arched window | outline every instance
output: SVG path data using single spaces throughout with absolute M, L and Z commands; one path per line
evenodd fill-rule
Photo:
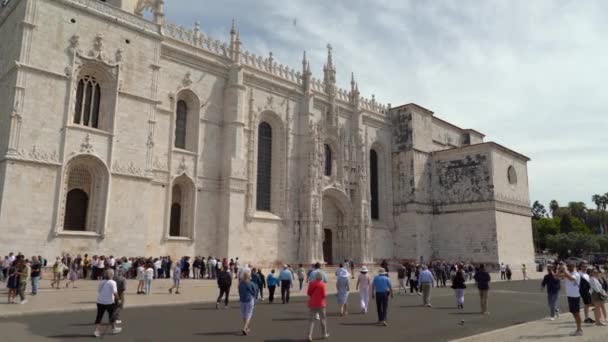
M 332 154 L 331 147 L 327 144 L 324 145 L 325 149 L 325 175 L 327 176 L 331 176 L 332 172 Z
M 86 222 L 89 198 L 86 192 L 80 189 L 73 189 L 68 192 L 66 201 L 64 225 L 64 230 L 82 231 L 86 231 Z
M 177 103 L 176 115 L 175 138 L 175 148 L 186 149 L 186 140 L 187 120 L 188 108 L 186 102 L 180 99 Z
M 370 156 L 369 160 L 370 164 L 370 189 L 371 201 L 370 205 L 371 209 L 371 219 L 379 219 L 379 203 L 378 170 L 378 159 L 377 152 L 373 148 L 370 152 Z
M 257 179 L 256 206 L 257 210 L 264 211 L 271 211 L 271 185 L 272 163 L 272 128 L 267 122 L 261 122 L 258 127 L 258 146 L 257 169 Z
M 172 200 L 170 216 L 170 236 L 181 236 L 181 231 L 182 200 L 182 193 L 181 189 L 179 185 L 174 185 L 172 191 Z
M 99 117 L 101 94 L 101 88 L 96 78 L 85 74 L 79 81 L 77 87 L 75 108 L 74 119 L 74 123 L 85 126 L 95 128 L 99 128 Z

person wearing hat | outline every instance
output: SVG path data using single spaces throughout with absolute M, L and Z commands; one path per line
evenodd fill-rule
M 370 290 L 371 280 L 370 276 L 369 276 L 367 267 L 363 266 L 360 271 L 360 273 L 357 279 L 356 288 L 359 292 L 360 300 L 360 306 L 363 314 L 366 314 L 368 310 Z
M 349 291 L 350 290 L 349 283 L 349 279 L 350 275 L 346 268 L 341 264 L 341 266 L 336 273 L 337 278 L 336 281 L 337 298 L 337 302 L 340 307 L 340 316 L 344 316 L 348 314 L 348 308 L 347 304 Z
M 387 319 L 389 295 L 393 298 L 392 286 L 386 270 L 383 268 L 381 268 L 378 275 L 373 278 L 372 285 L 372 298 L 376 299 L 377 310 L 378 314 L 378 325 L 388 326 Z

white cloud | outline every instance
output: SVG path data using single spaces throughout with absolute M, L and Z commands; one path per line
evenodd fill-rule
M 595 193 L 607 192 L 608 146 L 608 98 L 604 79 L 608 76 L 608 46 L 605 42 L 608 32 L 608 23 L 604 15 L 608 10 L 608 1 L 526 1 L 522 0 L 466 1 L 324 1 L 318 0 L 277 2 L 272 0 L 204 2 L 194 0 L 166 1 L 168 20 L 187 26 L 199 18 L 204 31 L 219 39 L 226 39 L 231 19 L 237 18 L 245 49 L 266 56 L 270 50 L 280 62 L 299 70 L 302 50 L 307 50 L 315 76 L 321 77 L 327 42 L 333 44 L 339 83 L 346 88 L 354 70 L 362 92 L 367 95 L 375 94 L 379 101 L 396 105 L 415 102 L 434 111 L 440 117 L 463 127 L 476 129 L 486 134 L 488 140 L 494 140 L 531 157 L 529 166 L 531 199 L 547 203 L 554 198 L 561 202 L 584 201 L 591 205 L 590 196 Z

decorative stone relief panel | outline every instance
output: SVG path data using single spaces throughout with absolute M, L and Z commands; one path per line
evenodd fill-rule
M 436 182 L 434 201 L 440 205 L 471 202 L 476 202 L 492 200 L 494 187 L 491 181 L 491 172 L 487 154 L 476 154 L 467 156 L 459 159 L 445 160 L 435 160 L 435 165 L 434 170 Z

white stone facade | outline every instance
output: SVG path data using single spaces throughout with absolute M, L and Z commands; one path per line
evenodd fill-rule
M 493 263 L 532 264 L 533 254 L 526 165 L 528 158 L 494 143 L 484 143 L 482 133 L 457 127 L 435 117 L 431 112 L 414 104 L 393 108 L 360 96 L 354 77 L 349 90 L 337 88 L 330 46 L 322 80 L 313 78 L 309 62 L 304 55 L 301 71 L 277 63 L 272 55 L 260 58 L 244 50 L 234 26 L 228 43 L 216 41 L 201 32 L 197 23 L 192 30 L 165 23 L 162 0 L 11 0 L 0 11 L 0 250 L 53 256 L 62 252 L 123 255 L 210 255 L 235 257 L 255 263 L 337 261 L 347 258 L 366 263 L 382 259 L 459 259 Z M 143 11 L 152 11 L 152 22 L 141 17 Z

